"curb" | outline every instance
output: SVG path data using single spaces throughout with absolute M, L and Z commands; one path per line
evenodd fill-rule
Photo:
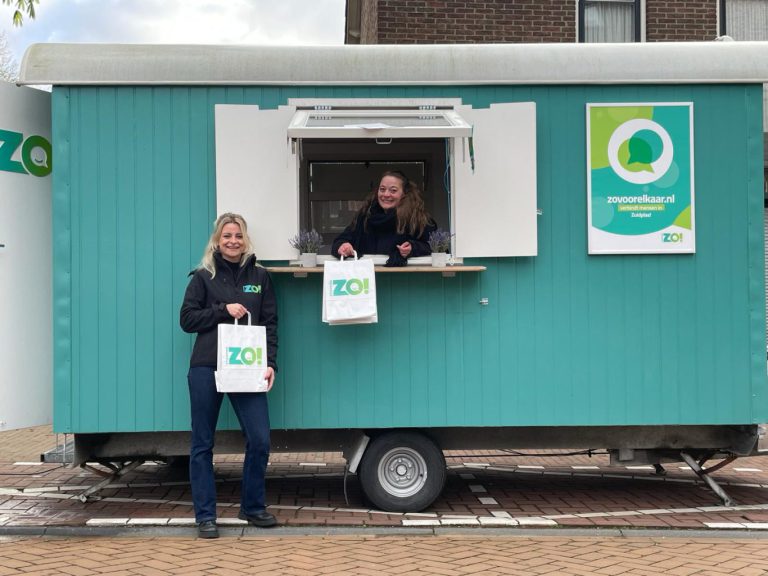
M 222 537 L 229 538 L 256 537 L 337 536 L 436 536 L 531 537 L 647 538 L 698 538 L 768 540 L 768 532 L 741 529 L 727 530 L 673 529 L 615 528 L 480 528 L 449 528 L 445 527 L 423 528 L 381 527 L 370 528 L 350 527 L 282 527 L 268 528 L 218 526 Z M 195 527 L 134 527 L 16 526 L 0 527 L 0 537 L 153 537 L 185 537 L 196 538 Z

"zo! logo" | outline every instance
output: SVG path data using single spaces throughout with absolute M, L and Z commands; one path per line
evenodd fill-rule
M 367 278 L 362 279 L 354 278 L 348 279 L 336 279 L 331 281 L 332 296 L 354 296 L 369 292 L 369 279 Z
M 43 137 L 38 135 L 32 135 L 25 139 L 22 133 L 0 129 L 0 170 L 17 173 L 28 174 L 39 177 L 44 177 L 50 174 L 52 169 L 51 156 L 51 143 Z M 11 159 L 21 146 L 21 161 Z
M 261 285 L 252 285 L 248 284 L 250 285 L 244 285 L 243 288 L 243 292 L 245 293 L 249 293 L 260 294 L 261 292 Z
M 255 363 L 260 367 L 262 364 L 262 348 L 242 347 L 228 347 L 229 358 L 228 365 L 246 365 L 250 366 Z
M 683 242 L 683 233 L 662 233 L 662 242 L 667 243 L 679 243 Z

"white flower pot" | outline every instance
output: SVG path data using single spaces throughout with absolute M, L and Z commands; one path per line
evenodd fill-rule
M 446 253 L 432 253 L 432 267 L 442 268 L 447 266 L 448 258 L 449 255 Z
M 303 253 L 300 255 L 301 267 L 317 267 L 317 253 Z

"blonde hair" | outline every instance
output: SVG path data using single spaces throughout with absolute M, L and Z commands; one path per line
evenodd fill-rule
M 387 171 L 382 174 L 380 181 L 387 176 L 395 177 L 402 182 L 403 197 L 396 209 L 396 233 L 401 234 L 409 234 L 419 238 L 431 220 L 424 203 L 419 187 L 402 172 L 398 171 Z M 366 226 L 371 207 L 378 201 L 378 186 L 367 199 L 353 221 L 353 227 L 356 223 L 358 218 L 362 217 Z
M 244 249 L 240 262 L 240 266 L 243 266 L 247 260 L 253 253 L 253 247 L 249 236 L 247 232 L 247 225 L 244 218 L 241 215 L 233 213 L 224 213 L 218 217 L 214 223 L 214 229 L 209 239 L 200 262 L 198 269 L 205 269 L 210 273 L 212 278 L 215 277 L 216 269 L 214 255 L 218 250 L 218 246 L 224 226 L 228 224 L 237 224 L 240 228 L 243 237 Z

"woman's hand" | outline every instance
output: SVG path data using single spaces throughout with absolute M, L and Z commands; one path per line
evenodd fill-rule
M 236 319 L 239 319 L 248 314 L 246 307 L 238 303 L 226 304 L 226 309 L 230 316 Z
M 354 255 L 354 248 L 351 243 L 345 242 L 338 248 L 338 252 L 339 256 L 350 257 Z
M 267 367 L 266 371 L 265 372 L 265 381 L 266 379 L 268 384 L 267 387 L 267 392 L 271 390 L 273 386 L 274 383 L 275 373 L 274 369 L 271 367 Z
M 407 241 L 402 244 L 396 246 L 400 254 L 403 258 L 407 258 L 412 251 L 412 245 Z

